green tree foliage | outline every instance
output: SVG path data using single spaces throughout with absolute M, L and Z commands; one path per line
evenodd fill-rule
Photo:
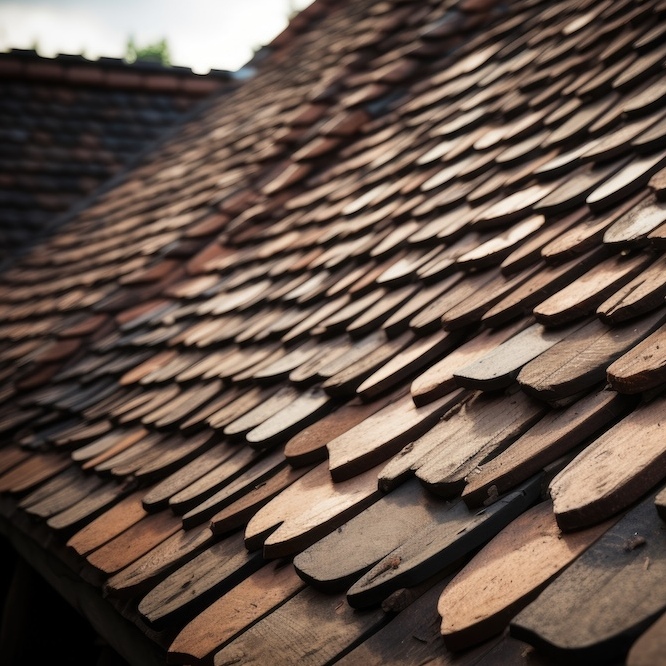
M 162 39 L 152 44 L 139 47 L 135 42 L 133 37 L 130 36 L 127 43 L 125 59 L 129 62 L 142 61 L 158 62 L 164 65 L 170 65 L 170 59 L 169 48 L 166 39 Z

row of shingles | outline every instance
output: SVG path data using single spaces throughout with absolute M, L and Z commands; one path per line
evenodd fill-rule
M 457 641 L 455 640 L 460 640 L 464 643 L 464 640 L 468 640 L 468 638 L 462 638 L 466 636 L 463 628 L 464 622 L 461 618 L 455 618 L 455 611 L 451 610 L 451 618 L 452 618 L 449 622 L 450 627 L 447 627 L 447 631 L 452 631 L 452 633 L 456 633 L 451 628 L 458 623 L 458 627 L 456 629 L 457 632 L 456 637 L 449 637 L 453 645 Z M 622 275 L 623 267 L 618 267 L 613 270 L 615 270 L 614 279 L 619 281 L 620 285 L 624 279 L 625 282 L 628 278 L 623 278 Z M 483 631 L 480 631 L 480 627 L 475 627 L 473 633 L 479 636 L 483 635 Z M 584 312 L 579 311 L 573 314 L 578 317 L 583 316 Z M 601 296 L 597 296 L 597 303 L 602 300 Z M 554 320 L 546 320 L 552 325 L 555 323 Z M 590 307 L 590 303 L 584 303 L 584 307 Z M 506 485 L 502 486 L 502 488 L 510 487 L 511 483 Z M 478 615 L 478 609 L 472 611 Z M 452 597 L 447 597 L 447 602 L 449 602 Z M 508 618 L 505 614 L 504 621 L 506 622 Z M 469 592 L 469 588 L 465 588 L 466 593 Z M 592 307 L 594 307 L 594 303 L 592 303 Z M 541 318 L 545 319 L 545 315 Z M 643 262 L 644 266 L 646 262 Z M 502 466 L 498 465 L 498 468 Z M 618 283 L 616 282 L 615 287 Z M 634 265 L 634 270 L 636 268 Z M 628 275 L 631 277 L 631 274 Z M 550 427 L 549 425 L 549 429 L 551 429 Z M 593 400 L 594 403 L 594 397 Z M 536 431 L 535 434 L 536 437 Z M 497 627 L 494 628 L 497 629 Z M 640 264 L 640 259 L 639 262 Z
M 163 210 L 171 214 L 162 221 L 151 207 L 159 206 L 159 199 L 146 206 L 147 214 L 142 217 L 130 203 L 130 216 L 110 215 L 115 205 L 103 202 L 73 223 L 66 234 L 59 235 L 50 248 L 47 244 L 24 263 L 33 268 L 27 270 L 28 280 L 34 283 L 25 288 L 32 298 L 29 312 L 18 312 L 20 317 L 45 311 L 72 312 L 72 318 L 84 319 L 83 328 L 90 327 L 85 323 L 86 317 L 93 328 L 88 330 L 71 331 L 80 337 L 90 333 L 106 318 L 102 315 L 89 317 L 85 314 L 87 310 L 98 308 L 102 313 L 111 309 L 105 306 L 99 307 L 113 290 L 117 304 L 133 297 L 130 293 L 119 292 L 113 283 L 117 279 L 137 282 L 135 298 L 147 297 L 160 291 L 166 273 L 157 266 L 165 258 L 161 257 L 152 262 L 154 266 L 144 271 L 151 255 L 175 240 L 173 230 L 199 219 L 197 213 L 187 213 L 188 207 L 195 208 L 203 202 L 194 198 L 195 189 L 190 205 Z M 76 381 L 66 381 L 46 391 L 43 401 L 43 407 L 51 407 L 70 390 L 67 403 L 67 409 L 76 411 L 79 385 Z M 125 183 L 125 202 L 129 203 L 136 192 L 142 190 L 142 183 L 138 180 L 133 183 Z M 100 364 L 92 357 L 84 360 L 80 372 L 84 377 L 92 370 L 97 370 Z M 106 396 L 95 394 L 88 385 L 89 395 L 77 405 L 81 409 Z M 143 188 L 144 193 L 156 197 L 171 187 L 156 183 L 150 188 Z M 60 331 L 53 326 L 50 331 L 56 339 L 53 346 L 57 349 L 67 345 L 67 332 L 57 341 Z M 114 377 L 102 378 L 92 386 L 105 390 L 113 388 Z M 7 281 L 25 276 L 25 269 L 18 268 L 8 275 Z M 108 356 L 100 361 L 122 367 L 122 363 Z M 6 291 L 6 300 L 16 300 L 16 291 Z M 109 221 L 105 229 L 99 225 L 100 218 Z M 59 280 L 48 280 L 49 273 L 57 275 Z M 97 333 L 102 336 L 108 333 L 103 327 Z M 98 291 L 91 288 L 99 285 L 103 287 Z M 72 338 L 78 346 L 83 341 Z M 54 418 L 52 409 L 47 418 Z M 39 370 L 40 357 L 35 361 Z M 68 360 L 66 352 L 61 360 Z M 43 281 L 39 281 L 40 268 Z M 172 151 L 175 158 L 179 151 Z M 124 245 L 128 239 L 132 244 Z
M 284 536 L 282 541 L 275 544 L 271 543 L 270 554 L 277 556 L 281 554 L 288 554 L 292 548 L 301 548 L 305 544 L 302 540 L 302 532 L 299 540 L 299 531 L 303 526 L 296 526 L 296 531 L 291 530 L 291 534 Z M 280 509 L 286 510 L 288 513 L 290 510 L 287 506 L 292 500 L 301 495 L 302 489 L 295 487 L 290 490 L 289 495 L 286 493 L 281 496 L 279 502 L 286 506 L 276 508 L 276 503 L 272 503 L 275 514 L 271 520 L 276 520 L 276 515 L 284 516 Z M 263 522 L 263 527 L 255 525 L 251 525 L 255 531 L 250 534 L 246 530 L 246 537 L 253 542 L 257 540 L 254 536 L 255 532 L 257 537 L 261 538 L 260 533 L 264 530 L 269 530 L 273 528 L 268 527 L 270 520 Z M 313 532 L 304 538 L 310 538 L 314 536 L 317 528 L 327 528 L 331 525 L 312 525 L 306 526 Z M 351 495 L 354 491 L 359 492 L 358 483 L 356 489 L 351 488 L 347 491 Z M 345 492 L 342 486 L 338 486 L 337 490 L 341 493 Z M 327 478 L 325 474 L 319 474 L 316 476 L 326 479 Z M 315 475 L 311 475 L 310 481 L 315 482 Z M 264 519 L 270 511 L 264 511 Z M 367 491 L 360 490 L 362 493 Z
M 202 553 L 201 557 L 213 557 L 213 556 L 217 557 L 220 556 L 215 553 L 220 550 L 219 546 L 205 551 L 205 555 Z M 215 305 L 219 305 L 224 310 L 224 298 L 222 301 L 218 301 Z M 204 304 L 206 307 L 206 311 L 208 311 L 208 307 L 210 306 L 210 302 Z M 243 273 L 248 267 L 243 266 Z M 200 314 L 205 314 L 205 311 L 199 311 Z M 220 574 L 221 575 L 225 573 L 224 571 L 221 571 Z M 218 312 L 217 314 L 222 314 L 222 312 Z M 234 277 L 238 278 L 238 275 L 234 276 Z M 201 571 L 199 571 L 199 575 L 201 575 Z M 250 257 L 252 254 L 250 252 Z M 199 544 L 200 546 L 203 544 Z M 182 505 L 185 506 L 185 504 Z M 196 321 L 195 324 L 196 326 Z
M 146 610 L 149 610 L 150 606 L 147 601 L 146 603 Z M 152 595 L 156 597 L 158 595 Z M 180 574 L 178 575 L 183 575 L 181 574 Z
M 28 84 L 7 82 L 1 114 L 7 134 L 2 151 L 4 191 L 6 197 L 4 223 L 7 252 L 2 256 L 10 258 L 9 247 L 18 247 L 18 239 L 39 232 L 39 226 L 51 216 L 64 210 L 116 171 L 158 134 L 158 126 L 172 124 L 195 100 L 181 104 L 162 95 L 133 95 L 58 87 L 57 83 L 41 88 Z M 18 236 L 13 242 L 12 232 Z

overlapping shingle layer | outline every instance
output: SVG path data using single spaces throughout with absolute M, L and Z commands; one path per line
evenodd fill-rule
M 548 663 L 561 658 L 596 663 L 656 664 L 662 662 L 666 572 L 664 399 L 666 90 L 664 82 L 664 2 L 406 2 L 315 2 L 263 62 L 259 74 L 185 123 L 65 226 L 2 275 L 1 354 L 4 512 L 16 529 L 47 532 L 51 547 L 162 649 L 167 663 L 444 664 Z
M 61 55 L 55 58 L 40 57 L 35 52 L 16 50 L 0 54 L 0 260 L 9 261 L 43 231 L 46 225 L 124 167 L 162 133 L 173 125 L 206 96 L 223 86 L 231 86 L 232 80 L 230 73 L 219 71 L 200 76 L 185 68 L 163 66 L 157 63 L 139 62 L 132 64 L 116 59 L 106 58 L 93 61 L 79 56 Z

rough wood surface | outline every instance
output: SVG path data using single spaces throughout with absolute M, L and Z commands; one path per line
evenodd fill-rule
M 196 611 L 204 608 L 211 600 L 211 593 L 221 594 L 229 590 L 250 574 L 260 568 L 263 559 L 256 553 L 248 553 L 243 544 L 242 534 L 237 534 L 211 545 L 170 574 L 142 598 L 138 606 L 139 612 L 148 624 L 157 629 L 164 626 L 169 618 L 179 617 L 191 619 Z
M 253 550 L 263 547 L 266 557 L 282 557 L 307 547 L 377 500 L 380 495 L 377 485 L 377 472 L 374 468 L 347 481 L 334 484 L 326 463 L 322 463 L 289 486 L 260 509 L 250 520 L 245 530 L 245 544 L 248 549 Z
M 267 564 L 234 587 L 210 605 L 187 624 L 178 634 L 169 646 L 167 658 L 168 663 L 194 664 L 212 660 L 213 654 L 239 634 L 304 588 L 305 584 L 296 574 L 292 565 L 280 561 Z
M 414 534 L 412 538 L 392 551 L 359 579 L 347 592 L 348 601 L 352 606 L 361 608 L 378 604 L 398 589 L 418 585 L 436 574 L 441 573 L 490 539 L 537 500 L 541 490 L 541 477 L 536 476 L 488 507 L 477 511 L 470 511 L 462 501 L 455 502 L 448 512 L 444 513 L 439 524 L 431 524 Z
M 380 608 L 358 613 L 347 605 L 343 595 L 326 595 L 312 588 L 306 588 L 249 629 L 214 655 L 214 666 L 229 666 L 240 663 L 257 666 L 274 663 L 278 655 L 282 664 L 295 663 L 311 666 L 327 663 L 362 640 L 386 622 L 386 616 Z
M 523 367 L 517 377 L 518 382 L 524 391 L 544 401 L 555 401 L 573 396 L 589 389 L 596 384 L 606 379 L 607 368 L 620 356 L 660 326 L 666 317 L 666 307 L 642 318 L 612 328 L 597 319 L 593 319 L 566 337 Z
M 324 416 L 311 425 L 306 427 L 286 442 L 284 449 L 284 454 L 290 464 L 295 467 L 320 462 L 328 457 L 327 443 L 361 422 L 393 400 L 397 396 L 390 394 L 369 402 L 363 402 L 357 398 L 339 407 L 331 413 Z
M 444 413 L 454 405 L 459 397 L 459 393 L 453 393 L 421 407 L 415 405 L 409 393 L 391 403 L 341 435 L 327 443 L 330 473 L 335 481 L 343 481 L 363 472 L 385 461 L 400 450 L 403 446 L 416 439 L 432 427 Z
M 661 584 L 666 574 L 666 539 L 663 526 L 654 509 L 654 494 L 650 494 L 609 529 L 558 577 L 529 605 L 510 622 L 511 635 L 558 659 L 583 660 L 587 663 L 605 663 L 622 661 L 632 643 L 666 608 L 666 592 Z
M 608 382 L 613 389 L 622 393 L 633 394 L 646 392 L 657 388 L 663 384 L 666 379 L 666 327 L 662 327 L 652 333 L 621 356 L 608 367 L 607 372 Z
M 594 391 L 566 408 L 552 409 L 505 450 L 470 472 L 461 498 L 471 507 L 479 506 L 512 488 L 570 451 L 600 430 L 611 425 L 635 406 L 635 401 L 626 399 L 613 391 Z
M 148 515 L 87 555 L 87 560 L 90 565 L 107 575 L 116 573 L 151 550 L 181 529 L 180 519 L 167 511 L 152 515 Z
M 118 535 L 148 515 L 142 504 L 143 491 L 138 491 L 123 499 L 86 525 L 68 540 L 67 545 L 80 555 L 84 556 Z
M 666 407 L 666 398 L 662 396 L 647 404 L 641 405 L 590 444 L 561 472 L 550 483 L 549 490 L 554 503 L 554 510 L 559 525 L 566 530 L 578 529 L 601 521 L 630 506 L 666 476 L 666 440 L 664 434 L 663 414 Z
M 464 404 L 460 412 L 451 418 L 464 422 L 461 428 L 427 452 L 416 464 L 416 476 L 430 491 L 448 498 L 456 496 L 462 491 L 469 473 L 488 458 L 509 445 L 542 417 L 548 409 L 543 403 L 533 400 L 520 391 L 509 395 L 481 394 L 474 400 Z
M 510 620 L 538 594 L 552 578 L 568 565 L 611 526 L 608 522 L 570 534 L 563 534 L 554 519 L 551 501 L 544 501 L 529 509 L 511 523 L 480 550 L 453 578 L 443 591 L 438 601 L 438 612 L 442 618 L 441 629 L 445 644 L 452 650 L 461 650 L 480 643 L 494 635 L 499 635 L 508 625 Z
M 546 329 L 542 324 L 534 323 L 471 363 L 455 371 L 454 376 L 458 385 L 468 388 L 486 390 L 495 390 L 509 386 L 514 380 L 524 365 L 541 354 L 578 328 L 581 324 L 576 324 L 560 329 Z
M 146 593 L 157 582 L 167 575 L 183 562 L 188 560 L 196 553 L 211 543 L 213 539 L 213 534 L 207 525 L 189 530 L 180 529 L 114 575 L 109 578 L 104 587 L 107 594 L 119 598 L 126 598 Z
M 383 496 L 371 506 L 313 545 L 295 556 L 294 565 L 299 576 L 313 586 L 326 592 L 344 592 L 367 570 L 410 537 L 413 532 L 439 520 L 450 508 L 449 503 L 426 494 L 415 479 Z
M 440 360 L 432 364 L 422 373 L 413 380 L 410 387 L 412 398 L 417 406 L 422 406 L 455 390 L 458 386 L 454 373 L 458 370 L 489 353 L 500 344 L 514 335 L 531 323 L 529 320 L 521 320 L 511 325 L 496 329 L 487 329 L 476 334 L 472 333 L 470 339 L 463 343 Z

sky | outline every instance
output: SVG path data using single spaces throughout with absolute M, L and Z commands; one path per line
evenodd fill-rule
M 198 73 L 205 74 L 211 69 L 238 70 L 251 59 L 254 49 L 267 43 L 285 28 L 290 13 L 304 8 L 312 0 L 0 0 L 0 52 L 15 48 L 36 48 L 40 55 L 53 57 L 60 53 L 81 55 L 93 60 L 102 57 L 124 57 L 130 36 L 139 48 L 166 38 L 172 64 L 189 67 Z

